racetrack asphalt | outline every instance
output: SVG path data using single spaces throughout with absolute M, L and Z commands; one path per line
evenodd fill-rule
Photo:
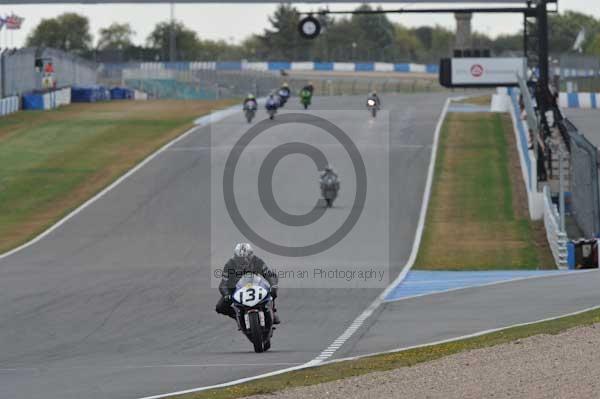
M 230 320 L 216 314 L 213 308 L 219 296 L 210 273 L 230 256 L 234 242 L 243 240 L 219 201 L 222 181 L 217 178 L 231 147 L 248 128 L 241 112 L 209 127 L 203 127 L 167 149 L 113 189 L 35 244 L 0 261 L 0 398 L 31 399 L 136 398 L 225 382 L 305 363 L 317 357 L 381 292 L 383 288 L 313 288 L 313 283 L 295 288 L 282 286 L 278 306 L 283 322 L 275 333 L 272 350 L 263 354 L 252 353 L 250 344 Z M 378 171 L 369 175 L 367 201 L 359 223 L 344 240 L 323 254 L 310 257 L 310 263 L 327 266 L 332 262 L 354 262 L 352 267 L 372 266 L 386 272 L 386 280 L 395 279 L 409 256 L 420 210 L 435 127 L 448 93 L 383 96 L 384 113 L 372 122 L 364 108 L 364 97 L 314 98 L 313 110 L 335 110 L 322 115 L 341 127 L 356 143 L 368 168 Z M 591 272 L 588 277 L 553 277 L 423 297 L 383 305 L 338 353 L 339 357 L 384 350 L 517 321 L 600 303 L 600 294 L 592 289 L 599 275 Z M 236 177 L 236 195 L 242 212 L 249 222 L 273 238 L 292 244 L 296 236 L 266 219 L 259 200 L 251 193 L 256 184 L 255 170 L 267 148 L 284 140 L 311 139 L 313 133 L 303 125 L 291 124 L 267 134 L 249 150 L 248 158 Z M 303 213 L 311 207 L 319 194 L 315 167 L 304 157 L 291 155 L 278 164 L 274 178 L 277 203 L 290 213 Z M 352 170 L 334 143 L 317 140 L 342 177 L 342 191 L 334 209 L 325 213 L 324 224 L 298 230 L 299 243 L 323 235 L 328 225 L 338 223 L 351 209 Z M 256 252 L 271 265 L 301 266 L 304 260 L 271 255 L 257 247 Z M 283 112 L 298 111 L 294 98 Z M 539 284 L 539 290 L 530 292 L 527 284 Z M 384 130 L 389 131 L 389 140 L 382 140 Z M 389 153 L 389 166 L 381 156 Z M 389 189 L 381 188 L 389 180 Z M 379 209 L 387 201 L 388 209 Z M 266 116 L 260 111 L 258 121 Z M 520 302 L 531 305 L 520 308 Z
M 241 112 L 211 126 L 202 128 L 167 149 L 106 194 L 35 244 L 0 261 L 0 398 L 133 398 L 224 382 L 310 361 L 329 345 L 380 292 L 383 288 L 283 288 L 278 304 L 283 323 L 275 333 L 272 350 L 265 354 L 253 354 L 250 344 L 230 320 L 214 313 L 218 292 L 211 285 L 211 269 L 226 261 L 236 241 L 244 240 L 228 219 L 222 204 L 210 200 L 221 191 L 221 180 L 211 181 L 211 169 L 222 165 L 229 149 L 248 128 Z M 314 98 L 313 110 L 333 109 L 333 114 L 323 114 L 347 132 L 360 150 L 367 166 L 372 165 L 379 171 L 369 176 L 369 189 L 383 197 L 372 203 L 370 194 L 359 223 L 340 245 L 330 249 L 325 260 L 314 258 L 326 267 L 329 260 L 361 258 L 386 271 L 386 281 L 394 278 L 408 257 L 419 214 L 435 127 L 447 95 L 438 93 L 383 97 L 385 112 L 373 122 L 364 107 L 364 97 Z M 318 196 L 318 171 L 306 157 L 291 155 L 278 164 L 273 181 L 296 185 L 275 192 L 278 203 L 286 211 L 300 213 L 305 201 L 311 208 Z M 353 172 L 332 141 L 323 144 L 342 179 L 342 191 L 334 209 L 325 214 L 332 225 L 352 208 Z M 311 134 L 305 126 L 290 124 L 280 129 L 290 140 Z M 243 178 L 251 158 L 236 177 L 236 188 L 242 193 L 256 184 L 256 180 Z M 237 198 L 242 212 L 261 207 L 257 197 Z M 322 234 L 322 224 L 311 230 L 310 226 L 300 233 L 299 240 Z M 278 143 L 276 135 L 267 135 L 255 146 L 258 154 L 271 142 Z M 266 232 L 272 237 L 293 240 L 287 230 Z M 263 214 L 244 213 L 252 223 L 263 223 Z M 272 265 L 279 260 L 258 248 L 256 252 Z M 297 99 L 293 98 L 283 112 L 298 111 Z M 378 163 L 389 149 L 390 165 Z M 390 217 L 379 205 L 389 200 Z M 389 126 L 389 141 L 378 133 Z M 211 228 L 211 218 L 225 217 Z M 386 232 L 393 244 L 388 252 Z M 261 110 L 256 121 L 266 117 Z M 392 183 L 386 195 L 388 178 Z

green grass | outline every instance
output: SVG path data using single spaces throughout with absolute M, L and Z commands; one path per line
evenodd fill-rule
M 527 204 L 516 201 L 515 185 L 520 183 L 517 175 L 510 177 L 509 141 L 512 131 L 511 122 L 507 115 L 493 113 L 449 113 L 441 133 L 431 198 L 422 242 L 415 268 L 422 269 L 470 270 L 511 269 L 534 269 L 540 267 L 546 260 L 535 246 L 533 228 L 525 211 Z
M 434 360 L 461 352 L 507 343 L 539 334 L 558 334 L 574 327 L 600 323 L 600 310 L 597 309 L 576 315 L 566 317 L 555 320 L 516 327 L 472 338 L 393 353 L 362 358 L 357 360 L 340 362 L 322 366 L 290 372 L 226 388 L 210 390 L 197 393 L 175 396 L 179 399 L 231 399 L 260 394 L 266 394 L 291 388 L 312 385 L 375 372 L 390 370 L 402 367 L 409 367 L 420 363 Z
M 194 118 L 226 103 L 203 101 L 188 102 L 166 101 L 149 101 L 145 102 L 117 102 L 97 104 L 78 104 L 50 112 L 23 112 L 0 118 L 0 224 L 0 253 L 12 248 L 36 235 L 121 175 L 153 151 L 191 126 Z

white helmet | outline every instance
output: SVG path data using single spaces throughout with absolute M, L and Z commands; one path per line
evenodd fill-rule
M 248 243 L 237 243 L 234 249 L 234 253 L 235 257 L 246 259 L 250 259 L 251 258 L 253 254 L 253 250 L 250 244 Z

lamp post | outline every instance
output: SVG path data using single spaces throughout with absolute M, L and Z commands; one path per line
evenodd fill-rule
M 176 44 L 175 21 L 175 4 L 170 2 L 170 10 L 169 45 L 169 61 L 173 63 L 176 59 Z

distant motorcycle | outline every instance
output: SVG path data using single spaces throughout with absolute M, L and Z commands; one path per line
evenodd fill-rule
M 278 94 L 281 99 L 281 106 L 283 107 L 286 103 L 288 100 L 290 96 L 290 92 L 289 88 L 285 87 L 280 89 L 279 89 L 277 94 Z
M 371 113 L 373 118 L 375 118 L 378 110 L 378 105 L 375 99 L 371 98 L 370 98 L 368 99 L 367 100 L 367 107 L 368 109 Z
M 302 89 L 300 93 L 300 100 L 305 110 L 306 110 L 311 103 L 312 93 L 307 89 Z
M 326 176 L 320 181 L 321 191 L 322 196 L 325 200 L 328 208 L 331 208 L 335 199 L 336 199 L 339 188 L 339 180 L 330 175 L 331 176 Z
M 273 333 L 273 299 L 271 295 L 271 287 L 268 281 L 264 278 L 255 274 L 249 274 L 242 277 L 237 283 L 232 298 L 232 305 L 235 310 L 238 327 L 252 343 L 254 348 L 255 352 L 260 353 L 268 350 L 271 346 L 271 340 Z
M 249 124 L 252 120 L 255 116 L 257 109 L 257 105 L 256 101 L 249 101 L 245 103 L 243 108 L 246 119 Z
M 269 119 L 273 120 L 279 106 L 280 106 L 280 102 L 273 96 L 268 99 L 265 105 L 266 110 L 269 116 Z

